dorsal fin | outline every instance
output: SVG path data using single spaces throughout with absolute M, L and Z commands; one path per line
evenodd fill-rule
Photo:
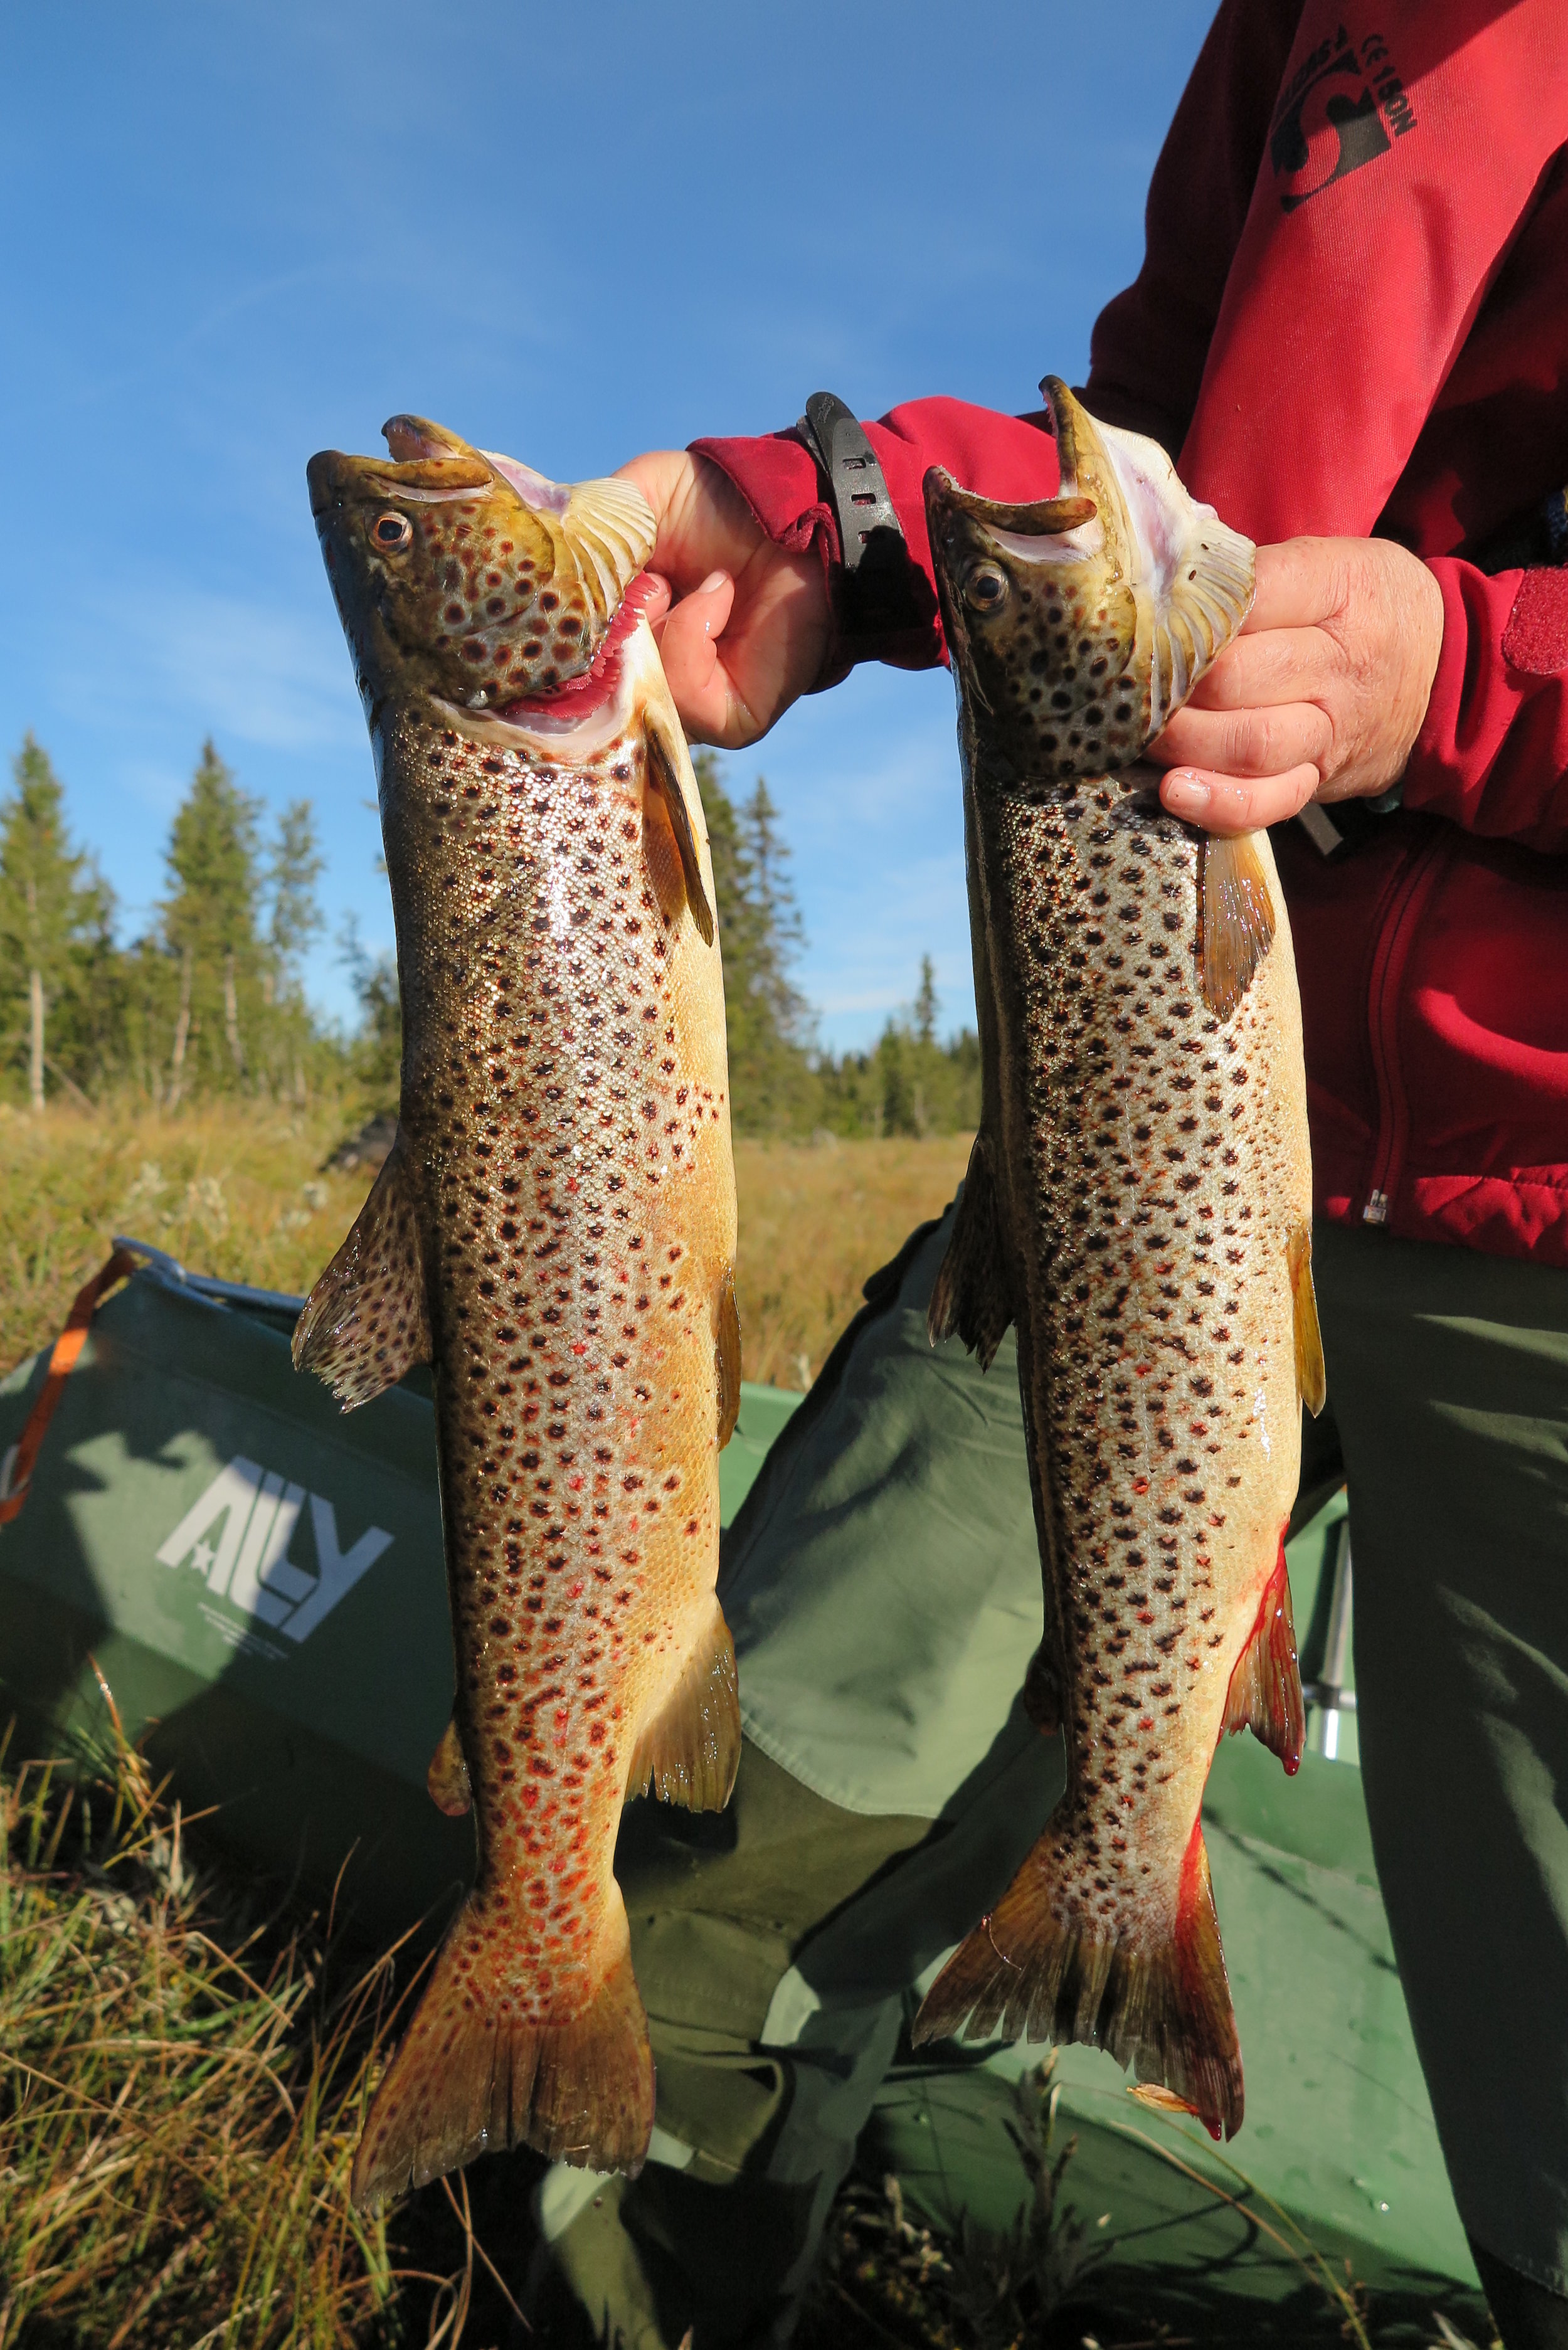
M 720 1286 L 715 1342 L 715 1378 L 718 1414 L 716 1446 L 721 1451 L 727 1446 L 737 1424 L 741 1399 L 742 1367 L 742 1340 L 732 1269 L 726 1265 Z

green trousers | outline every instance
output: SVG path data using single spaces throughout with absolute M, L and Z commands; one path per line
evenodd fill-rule
M 583 2313 L 585 2334 L 639 2350 L 674 2350 L 689 2325 L 704 2350 L 787 2343 L 826 2217 L 895 2048 L 909 1994 L 1005 1887 L 1065 1783 L 1062 1744 L 1033 1731 L 1019 1699 L 1043 1614 L 1012 1340 L 984 1377 L 955 1344 L 929 1349 L 924 1316 L 952 1211 L 867 1284 L 867 1302 L 775 1447 L 726 1541 L 720 1591 L 737 1643 L 745 1738 L 736 1792 L 726 1814 L 694 1816 L 649 1802 L 628 1807 L 617 1858 L 659 2068 L 658 2122 L 649 2165 L 634 2183 L 556 2168 L 540 2189 L 537 2215 L 555 2279 Z M 1355 1552 L 1355 1656 L 1363 1773 L 1385 1902 L 1457 2202 L 1472 2239 L 1552 2292 L 1568 2294 L 1568 1274 L 1324 1226 L 1315 1258 L 1334 1418 L 1309 1429 L 1303 1497 L 1348 1477 Z

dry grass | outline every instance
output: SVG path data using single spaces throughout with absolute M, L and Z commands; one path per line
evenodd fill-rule
M 917 1222 L 940 1213 L 965 1170 L 971 1137 L 947 1136 L 923 1139 L 855 1140 L 818 1146 L 740 1140 L 736 1148 L 740 1240 L 737 1285 L 747 1378 L 788 1388 L 805 1388 L 859 1304 L 867 1275 L 888 1261 Z
M 26 1112 L 0 1111 L 0 1361 L 6 1367 L 54 1336 L 78 1285 L 108 1255 L 109 1237 L 118 1230 L 153 1243 L 195 1270 L 286 1292 L 307 1289 L 349 1225 L 369 1187 L 367 1174 L 323 1174 L 321 1163 L 355 1121 L 354 1111 L 336 1103 L 300 1115 L 258 1102 L 197 1107 L 168 1118 L 144 1107 L 109 1108 L 96 1115 L 53 1107 L 37 1118 Z
M 358 1121 L 358 1106 L 337 1102 L 296 1114 L 256 1102 L 199 1107 L 169 1118 L 144 1107 L 109 1108 L 96 1116 L 54 1107 L 41 1117 L 0 1110 L 0 1370 L 47 1342 L 60 1327 L 77 1287 L 102 1262 L 116 1230 L 152 1242 L 196 1270 L 286 1292 L 306 1291 L 347 1230 L 369 1187 L 368 1173 L 322 1173 L 323 1160 Z M 860 1285 L 922 1218 L 940 1211 L 964 1170 L 969 1139 L 948 1136 L 926 1140 L 855 1141 L 818 1146 L 741 1141 L 736 1151 L 742 1233 L 738 1281 L 747 1378 L 788 1388 L 805 1387 L 859 1302 Z
M 180 1814 L 161 1802 L 140 1757 L 119 1740 L 108 1762 L 86 1771 L 24 1764 L 0 1782 L 5 1844 L 0 1900 L 0 2346 L 79 2344 L 96 2350 L 187 2350 L 215 2344 L 274 2350 L 370 2343 L 399 2291 L 382 2223 L 360 2220 L 345 2193 L 389 1978 L 384 1964 L 358 1978 L 339 1999 L 327 1996 L 319 1939 L 244 1918 L 231 1890 L 215 1898 L 183 1849 Z

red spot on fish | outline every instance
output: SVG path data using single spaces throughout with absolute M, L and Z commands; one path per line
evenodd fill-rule
M 574 1355 L 579 1357 L 586 1355 L 587 1346 L 583 1342 L 574 1342 L 571 1348 Z M 576 1481 L 580 1485 L 581 1480 Z

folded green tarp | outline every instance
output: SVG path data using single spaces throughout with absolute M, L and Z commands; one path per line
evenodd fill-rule
M 351 1852 L 346 1891 L 363 1931 L 393 1933 L 426 1913 L 444 1914 L 472 1870 L 472 1825 L 440 1814 L 425 1793 L 426 1766 L 451 1710 L 452 1678 L 429 1380 L 421 1371 L 351 1416 L 292 1367 L 287 1340 L 299 1301 L 197 1281 L 145 1250 L 141 1268 L 98 1313 L 44 1440 L 24 1505 L 0 1531 L 0 1675 L 26 1728 L 102 1727 L 101 1673 L 130 1736 L 145 1733 L 187 1809 L 218 1805 L 213 1828 L 258 1868 L 326 1888 Z M 1252 2329 L 1325 2302 L 1322 2284 L 1270 2235 L 1272 2197 L 1331 2257 L 1416 2310 L 1474 2283 L 1417 2062 L 1376 1883 L 1355 1755 L 1343 1496 L 1290 1546 L 1304 1678 L 1319 1693 L 1301 1774 L 1292 1783 L 1251 1739 L 1225 1742 L 1205 1802 L 1209 1848 L 1247 2067 L 1247 2120 L 1231 2170 L 1197 2129 L 1153 2116 L 1130 2099 L 1111 2059 L 1082 2048 L 1060 2053 L 1058 2133 L 1080 2139 L 1064 2189 L 1113 2254 L 1098 2277 L 1136 2272 L 1197 2307 L 1233 2302 Z M 949 2226 L 964 2211 L 1000 2226 L 1018 2206 L 1024 2179 L 1008 2127 L 1012 2083 L 1042 2052 L 944 2050 L 897 2067 L 881 2096 L 867 2145 L 918 2206 Z M 722 1515 L 730 1520 L 799 1398 L 745 1385 L 738 1432 L 721 1462 Z M 47 1374 L 43 1355 L 0 1380 L 0 1457 L 16 1443 Z

